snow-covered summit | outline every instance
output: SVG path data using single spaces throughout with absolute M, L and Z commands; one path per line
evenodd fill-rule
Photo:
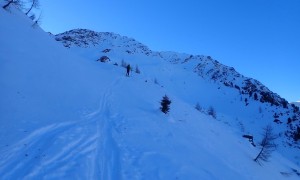
M 93 47 L 101 44 L 102 45 L 106 44 L 104 45 L 114 48 L 125 48 L 127 49 L 126 53 L 140 53 L 149 54 L 151 53 L 150 49 L 146 46 L 136 41 L 135 39 L 126 37 L 127 36 L 123 36 L 110 32 L 95 32 L 91 30 L 85 29 L 75 29 L 56 35 L 56 39 L 57 41 L 61 41 L 63 43 L 65 47 L 70 47 L 74 46 L 87 48 L 89 47 Z

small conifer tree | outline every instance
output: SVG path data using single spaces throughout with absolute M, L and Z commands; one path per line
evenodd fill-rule
M 202 111 L 202 108 L 198 102 L 195 107 L 196 110 L 201 111 Z
M 294 141 L 298 141 L 300 138 L 300 126 L 298 126 L 296 130 L 293 134 L 293 137 Z
M 207 111 L 208 115 L 211 115 L 215 120 L 216 118 L 216 111 L 215 110 L 211 105 Z
M 254 93 L 254 100 L 258 101 L 256 100 L 258 100 L 258 96 L 257 93 Z
M 165 95 L 161 101 L 161 107 L 160 108 L 163 113 L 167 114 L 169 112 L 170 108 L 171 101 L 169 99 L 167 95 Z

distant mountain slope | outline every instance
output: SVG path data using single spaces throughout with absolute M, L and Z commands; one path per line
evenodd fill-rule
M 280 128 L 280 133 L 283 133 L 287 135 L 289 140 L 288 144 L 295 144 L 294 140 L 298 140 L 294 136 L 296 130 L 299 125 L 300 113 L 298 108 L 288 102 L 277 94 L 269 90 L 268 88 L 258 81 L 254 79 L 246 77 L 235 71 L 235 69 L 222 64 L 208 56 L 198 55 L 193 55 L 171 52 L 156 52 L 152 51 L 146 46 L 131 38 L 112 33 L 102 33 L 84 29 L 75 29 L 56 35 L 56 40 L 62 42 L 65 47 L 71 48 L 74 52 L 79 54 L 86 58 L 95 60 L 100 58 L 103 56 L 108 56 L 112 61 L 120 63 L 121 59 L 126 59 L 130 60 L 139 58 L 140 63 L 142 59 L 150 59 L 154 61 L 158 61 L 163 60 L 172 64 L 175 64 L 188 71 L 198 74 L 201 78 L 218 86 L 218 88 L 223 87 L 231 88 L 238 95 L 234 98 L 244 101 L 244 105 L 248 106 L 256 101 L 258 106 L 268 106 L 264 108 L 271 114 L 268 118 L 265 117 L 269 123 L 285 124 L 285 126 Z M 221 113 L 223 113 L 234 117 L 237 112 L 232 112 L 228 114 L 228 110 Z M 248 111 L 245 116 L 240 118 L 249 118 Z M 198 97 L 196 95 L 189 93 L 193 97 Z M 225 108 L 219 107 L 223 110 Z M 190 87 L 196 89 L 196 87 Z

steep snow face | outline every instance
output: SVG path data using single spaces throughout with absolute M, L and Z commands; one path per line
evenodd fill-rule
M 192 105 L 198 102 L 206 109 L 210 106 L 214 106 L 219 114 L 223 114 L 224 117 L 230 117 L 233 124 L 232 119 L 245 122 L 250 130 L 244 133 L 259 134 L 258 129 L 269 123 L 274 125 L 280 134 L 286 134 L 288 139 L 288 144 L 295 144 L 294 132 L 299 124 L 300 115 L 299 110 L 255 79 L 246 77 L 235 71 L 235 69 L 222 64 L 208 56 L 198 55 L 193 55 L 171 52 L 152 52 L 149 48 L 133 39 L 111 33 L 101 33 L 83 29 L 77 29 L 56 35 L 56 40 L 61 42 L 72 51 L 82 56 L 91 60 L 101 59 L 103 57 L 110 59 L 111 63 L 120 64 L 122 60 L 142 67 L 142 74 L 157 80 L 167 89 L 177 94 Z M 170 67 L 164 69 L 158 66 L 158 62 L 167 62 Z M 147 65 L 147 68 L 141 66 Z
M 261 167 L 252 160 L 260 151 L 240 136 L 244 133 L 257 133 L 252 127 L 261 127 L 273 113 L 268 111 L 275 109 L 267 104 L 260 105 L 264 113 L 257 115 L 258 107 L 257 101 L 248 100 L 249 105 L 245 106 L 245 102 L 240 100 L 240 94 L 233 89 L 199 77 L 199 75 L 180 63 L 171 63 L 162 58 L 162 54 L 153 52 L 146 56 L 139 47 L 145 47 L 134 41 L 128 48 L 126 43 L 118 45 L 122 38 L 118 38 L 84 48 L 71 45 L 69 49 L 63 47 L 50 36 L 37 27 L 33 28 L 30 20 L 20 12 L 13 9 L 9 12 L 0 9 L 1 36 L 0 47 L 0 127 L 0 173 L 1 179 L 299 179 L 299 167 L 287 159 L 297 154 L 288 153 L 282 154 L 275 152 L 270 162 Z M 125 77 L 125 69 L 113 64 L 122 62 L 122 60 L 140 68 L 141 74 L 132 72 L 129 77 Z M 159 109 L 159 102 L 166 93 L 172 101 L 169 115 L 165 115 Z M 207 115 L 206 109 L 213 105 L 217 113 L 217 120 Z M 102 56 L 107 56 L 111 61 L 107 63 L 100 63 L 95 60 Z M 204 108 L 199 111 L 193 107 L 197 101 Z M 250 121 L 255 118 L 264 122 Z M 73 51 L 77 52 L 80 56 L 76 55 Z M 279 124 L 277 128 L 284 127 Z M 123 42 L 128 42 L 125 37 Z

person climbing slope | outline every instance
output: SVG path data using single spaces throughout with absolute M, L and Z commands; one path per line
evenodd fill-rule
M 128 64 L 126 68 L 127 71 L 126 76 L 129 76 L 131 68 L 130 64 Z

